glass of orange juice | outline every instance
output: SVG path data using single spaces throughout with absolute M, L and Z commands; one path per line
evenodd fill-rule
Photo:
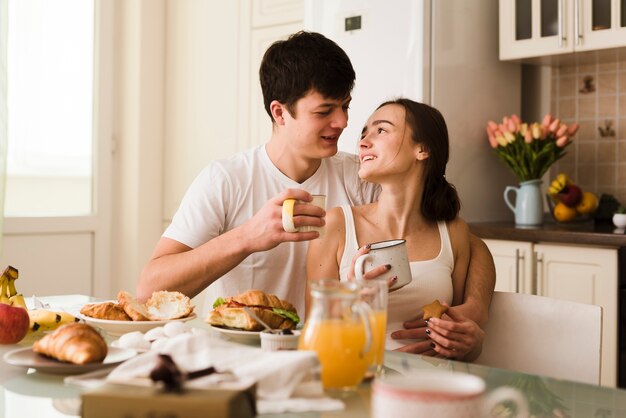
M 311 350 L 316 351 L 322 368 L 321 375 L 323 385 L 325 389 L 335 389 L 345 391 L 354 390 L 362 380 L 372 361 L 372 329 L 370 309 L 367 304 L 360 300 L 359 287 L 356 283 L 339 282 L 338 280 L 330 279 L 311 284 L 311 307 L 309 316 L 301 333 L 298 349 L 303 350 Z
M 371 309 L 369 312 L 372 325 L 372 349 L 370 355 L 370 366 L 367 374 L 372 375 L 381 376 L 384 369 L 384 360 L 386 333 L 388 298 L 389 286 L 386 278 L 372 279 L 358 281 L 360 288 L 360 300 L 366 303 Z

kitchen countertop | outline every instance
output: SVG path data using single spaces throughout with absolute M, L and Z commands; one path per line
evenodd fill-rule
M 623 230 L 617 230 L 611 222 L 603 222 L 599 223 L 592 220 L 582 222 L 558 223 L 553 220 L 550 215 L 546 213 L 543 225 L 535 227 L 516 226 L 514 222 L 491 222 L 469 223 L 470 231 L 482 239 L 495 239 L 521 241 L 562 243 L 619 247 L 626 247 L 626 235 Z

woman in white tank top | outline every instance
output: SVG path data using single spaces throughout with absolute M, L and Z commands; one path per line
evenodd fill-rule
M 389 295 L 386 348 L 429 355 L 437 355 L 471 361 L 480 353 L 484 333 L 476 323 L 462 315 L 454 306 L 462 303 L 469 259 L 469 231 L 466 223 L 458 217 L 460 204 L 455 188 L 445 180 L 445 169 L 449 154 L 447 127 L 442 115 L 432 107 L 406 99 L 383 103 L 372 115 L 363 130 L 359 145 L 361 165 L 359 175 L 362 179 L 382 185 L 378 202 L 362 206 L 333 208 L 326 215 L 326 236 L 310 242 L 307 261 L 307 279 L 336 278 L 342 280 L 352 280 L 354 276 L 354 259 L 369 250 L 366 244 L 391 239 L 406 239 L 413 282 Z M 425 328 L 420 307 L 437 299 L 453 307 L 443 319 L 431 319 Z M 380 266 L 366 273 L 366 278 L 372 278 L 386 271 L 387 266 Z

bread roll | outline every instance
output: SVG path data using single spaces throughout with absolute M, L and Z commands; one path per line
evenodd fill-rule
M 106 357 L 108 350 L 107 344 L 99 332 L 89 325 L 80 323 L 70 323 L 62 326 L 50 334 L 35 342 L 33 346 L 33 351 L 38 353 L 61 361 L 80 365 L 90 363 L 101 363 Z
M 122 321 L 130 321 L 132 320 L 119 304 L 112 302 L 102 302 L 104 303 L 88 304 L 81 308 L 80 313 L 91 318 Z

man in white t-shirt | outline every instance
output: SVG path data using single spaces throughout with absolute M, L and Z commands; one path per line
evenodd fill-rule
M 273 123 L 272 136 L 266 144 L 236 155 L 229 159 L 210 163 L 192 183 L 171 223 L 157 244 L 151 259 L 142 272 L 137 288 L 137 297 L 144 300 L 157 290 L 178 290 L 192 297 L 208 287 L 208 302 L 212 303 L 215 298 L 233 296 L 251 288 L 257 288 L 292 302 L 303 315 L 306 277 L 305 266 L 307 242 L 318 237 L 318 232 L 285 232 L 282 225 L 282 202 L 289 197 L 310 202 L 312 194 L 326 194 L 328 208 L 345 204 L 357 205 L 375 200 L 379 191 L 375 186 L 361 182 L 357 175 L 358 161 L 355 155 L 338 152 L 337 142 L 348 121 L 348 109 L 355 78 L 355 73 L 348 57 L 340 47 L 319 33 L 298 32 L 285 41 L 275 42 L 266 52 L 259 70 L 265 108 Z M 466 294 L 467 314 L 480 324 L 485 320 L 495 280 L 492 259 L 484 243 L 477 238 L 472 243 L 472 258 Z M 302 203 L 294 208 L 295 227 L 324 225 L 325 211 L 315 206 Z

